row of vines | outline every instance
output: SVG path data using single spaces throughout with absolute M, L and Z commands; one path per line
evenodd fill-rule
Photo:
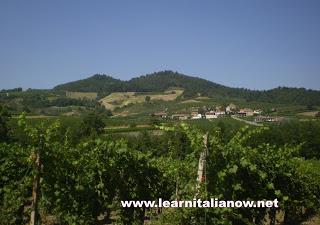
M 279 199 L 280 208 L 254 208 L 248 209 L 220 208 L 183 208 L 150 210 L 145 208 L 120 208 L 120 200 L 155 200 L 159 198 L 170 200 L 179 199 L 189 200 L 194 198 L 196 191 L 196 180 L 199 155 L 204 148 L 203 133 L 184 124 L 170 127 L 161 127 L 167 134 L 162 152 L 134 147 L 124 139 L 106 140 L 98 136 L 81 139 L 75 144 L 70 131 L 61 129 L 61 125 L 58 121 L 50 125 L 29 126 L 25 123 L 25 119 L 22 115 L 18 122 L 26 141 L 22 143 L 18 141 L 1 141 L 0 146 L 0 224 L 28 224 L 33 206 L 32 192 L 34 187 L 35 177 L 39 177 L 39 198 L 37 214 L 40 224 L 143 224 L 147 221 L 152 224 L 276 224 L 277 220 L 289 224 L 295 224 L 319 210 L 320 188 L 320 163 L 316 160 L 306 160 L 300 156 L 301 145 L 285 145 L 281 147 L 264 143 L 252 146 L 253 140 L 268 128 L 251 129 L 244 127 L 226 142 L 218 128 L 208 134 L 208 153 L 206 167 L 206 180 L 202 184 L 199 196 L 203 199 L 216 198 L 228 200 L 248 200 Z M 37 162 L 37 156 L 41 157 L 40 168 Z

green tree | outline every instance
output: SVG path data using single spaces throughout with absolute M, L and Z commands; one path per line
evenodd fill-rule
M 151 98 L 150 96 L 146 96 L 145 99 L 146 102 L 150 102 Z
M 7 124 L 9 119 L 11 116 L 9 112 L 8 111 L 7 107 L 0 105 L 0 142 L 3 141 L 7 141 L 9 138 L 9 133 L 8 124 Z
M 105 126 L 105 124 L 103 121 L 101 116 L 95 113 L 90 113 L 84 117 L 81 124 L 80 125 L 80 134 L 85 137 L 98 135 L 102 134 Z

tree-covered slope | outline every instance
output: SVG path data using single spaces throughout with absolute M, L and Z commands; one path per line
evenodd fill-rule
M 263 91 L 246 91 L 245 99 L 248 101 L 259 101 L 275 103 L 288 103 L 306 105 L 320 105 L 320 91 L 313 90 L 302 88 L 293 88 L 283 87 L 279 87 L 274 89 Z
M 88 78 L 59 85 L 53 88 L 56 90 L 70 91 L 87 92 L 107 92 L 105 93 L 119 91 L 123 90 L 123 88 L 124 82 L 120 80 L 107 75 L 103 75 L 97 74 Z
M 260 91 L 241 88 L 233 88 L 221 85 L 201 78 L 188 76 L 170 71 L 163 71 L 141 76 L 127 81 L 123 81 L 104 75 L 95 75 L 89 78 L 56 86 L 54 89 L 57 90 L 73 91 L 92 92 L 107 93 L 124 91 L 145 92 L 156 92 L 163 91 L 171 87 L 180 87 L 184 89 L 184 96 L 188 97 L 195 96 L 199 93 L 203 96 L 214 97 L 232 97 L 242 99 L 249 101 L 259 101 L 275 103 L 283 103 L 307 105 L 320 105 L 320 91 L 310 90 L 303 88 L 294 88 L 280 87 L 273 89 Z
M 209 91 L 215 92 L 217 94 L 222 94 L 231 88 L 200 78 L 196 77 L 187 76 L 176 72 L 168 71 L 163 71 L 134 78 L 128 81 L 128 85 L 131 90 L 144 91 L 163 91 L 171 87 L 180 87 L 185 89 L 186 94 L 195 94 L 199 93 L 204 94 Z

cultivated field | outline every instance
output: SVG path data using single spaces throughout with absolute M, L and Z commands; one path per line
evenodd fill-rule
M 166 91 L 163 93 L 147 93 L 125 92 L 115 92 L 101 99 L 100 101 L 105 108 L 113 111 L 116 108 L 120 108 L 127 105 L 131 104 L 142 103 L 146 101 L 146 97 L 148 96 L 150 97 L 150 101 L 160 101 L 158 100 L 167 101 L 172 101 L 174 100 L 183 93 L 183 90 L 179 89 L 174 90 Z
M 181 104 L 194 103 L 199 103 L 201 102 L 193 99 L 188 99 L 190 100 L 186 100 L 179 103 Z
M 74 92 L 66 91 L 66 97 L 76 99 L 84 99 L 95 100 L 97 97 L 97 92 Z
M 315 117 L 315 115 L 319 112 L 317 111 L 310 111 L 308 112 L 304 112 L 296 114 L 298 115 L 311 117 Z

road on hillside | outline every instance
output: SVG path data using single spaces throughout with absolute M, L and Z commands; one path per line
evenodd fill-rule
M 264 126 L 261 124 L 259 124 L 253 121 L 248 121 L 235 116 L 236 115 L 232 115 L 231 117 L 236 120 L 247 123 L 247 124 L 255 126 Z

